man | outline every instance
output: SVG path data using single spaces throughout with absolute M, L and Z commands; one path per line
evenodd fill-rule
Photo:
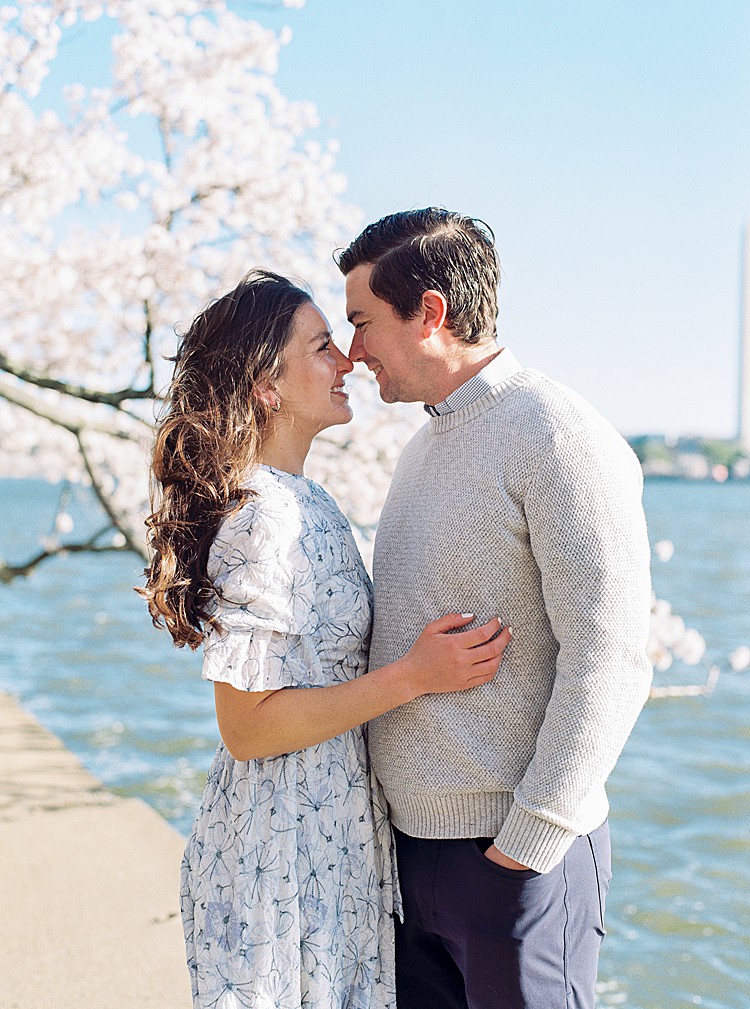
M 495 680 L 470 692 L 423 697 L 372 722 L 369 736 L 373 766 L 385 789 L 396 836 L 405 918 L 397 933 L 398 1009 L 592 1009 L 610 860 L 605 783 L 648 693 L 651 671 L 645 653 L 650 605 L 649 552 L 641 503 L 642 479 L 635 456 L 614 429 L 581 397 L 522 364 L 495 343 L 499 262 L 486 225 L 440 208 L 393 214 L 368 227 L 338 258 L 346 279 L 348 316 L 355 329 L 350 356 L 374 372 L 384 402 L 422 401 L 431 417 L 401 455 L 378 529 L 374 561 L 375 609 L 371 669 L 403 655 L 426 622 L 448 611 L 472 612 L 479 624 L 496 615 L 514 631 Z

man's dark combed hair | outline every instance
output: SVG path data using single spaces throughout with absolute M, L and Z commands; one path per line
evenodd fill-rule
M 457 338 L 471 345 L 496 335 L 497 300 L 500 266 L 491 229 L 482 221 L 440 208 L 430 208 L 394 213 L 368 226 L 337 258 L 338 267 L 345 276 L 356 267 L 365 264 L 374 266 L 369 285 L 375 296 L 389 303 L 402 319 L 413 318 L 419 311 L 425 290 L 436 290 L 445 296 L 448 305 L 447 324 Z

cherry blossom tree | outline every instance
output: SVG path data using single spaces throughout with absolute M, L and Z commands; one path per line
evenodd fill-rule
M 312 104 L 285 99 L 274 81 L 280 49 L 289 39 L 232 10 L 223 0 L 152 0 L 146 3 L 50 0 L 0 8 L 0 292 L 0 433 L 6 465 L 12 456 L 17 471 L 90 484 L 102 508 L 103 524 L 93 537 L 70 539 L 70 517 L 59 515 L 36 555 L 19 564 L 0 564 L 0 577 L 10 581 L 61 550 L 132 550 L 145 556 L 143 524 L 147 496 L 146 459 L 160 394 L 169 378 L 164 358 L 174 350 L 174 326 L 185 325 L 208 300 L 234 285 L 250 266 L 262 265 L 305 280 L 323 302 L 340 302 L 340 280 L 330 252 L 357 231 L 358 215 L 341 200 L 345 181 L 335 169 L 336 144 L 317 139 L 318 117 Z M 405 437 L 395 416 L 362 446 L 349 431 L 318 448 L 317 472 L 334 479 L 361 530 L 373 526 L 390 467 Z M 95 88 L 72 81 L 52 96 L 44 82 L 71 33 L 83 31 L 111 46 L 112 79 Z M 348 496 L 345 476 L 357 470 L 358 494 Z M 345 468 L 338 463 L 342 451 L 353 457 Z M 364 386 L 363 395 L 374 410 L 372 390 Z

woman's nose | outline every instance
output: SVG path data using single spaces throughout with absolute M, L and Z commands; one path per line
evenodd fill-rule
M 335 356 L 337 367 L 337 373 L 346 374 L 352 371 L 354 366 L 352 361 L 339 348 L 334 345 Z

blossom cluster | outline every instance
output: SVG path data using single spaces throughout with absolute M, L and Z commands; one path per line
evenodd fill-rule
M 708 675 L 706 685 L 700 686 L 654 688 L 655 696 L 673 696 L 709 693 L 717 681 L 720 670 L 720 666 L 708 664 L 706 659 L 707 649 L 706 641 L 697 629 L 686 626 L 684 619 L 674 612 L 668 600 L 659 599 L 653 592 L 647 652 L 656 672 L 667 672 L 676 661 L 686 666 L 706 665 Z M 727 658 L 727 666 L 737 673 L 750 667 L 750 647 L 740 644 Z M 668 563 L 674 555 L 674 544 L 669 540 L 660 540 L 653 544 L 653 552 L 658 561 Z

